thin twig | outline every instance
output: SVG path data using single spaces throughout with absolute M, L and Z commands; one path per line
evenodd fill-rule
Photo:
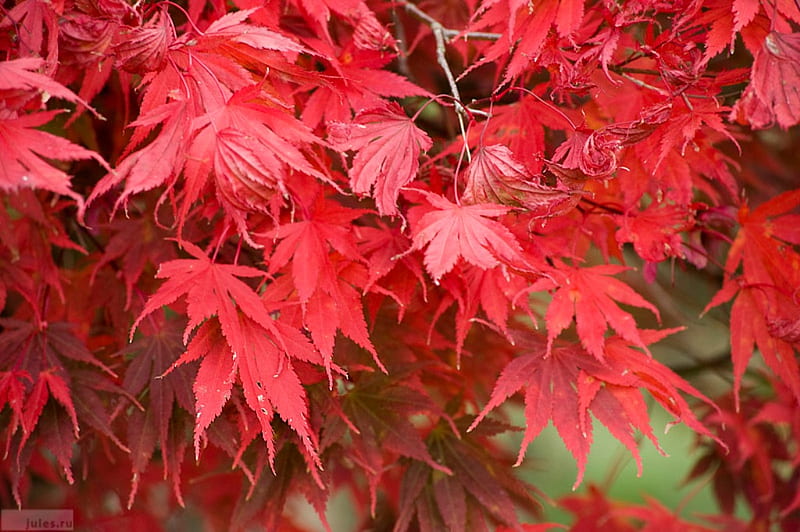
M 465 144 L 467 144 L 467 137 L 465 124 L 465 120 L 468 116 L 468 112 L 461 101 L 460 93 L 456 81 L 446 57 L 446 42 L 445 28 L 439 22 L 422 11 L 413 4 L 406 3 L 406 9 L 415 16 L 427 24 L 432 30 L 436 43 L 436 50 L 437 62 L 442 69 L 448 82 L 451 94 L 454 99 L 454 105 L 459 125 L 459 129 Z M 467 160 L 471 162 L 471 156 L 467 149 Z
M 657 87 L 651 85 L 627 74 L 622 72 L 621 76 L 635 84 L 643 88 L 646 88 L 654 91 L 664 96 L 669 96 L 669 93 L 666 91 Z
M 406 78 L 411 79 L 411 74 L 408 62 L 408 55 L 407 38 L 402 21 L 398 15 L 396 10 L 392 9 L 392 14 L 393 28 L 399 51 L 397 58 L 398 62 L 398 69 Z
M 448 41 L 458 36 L 462 37 L 466 40 L 484 40 L 495 41 L 501 39 L 503 35 L 499 33 L 485 32 L 464 32 L 457 30 L 443 27 L 438 21 L 423 11 L 419 9 L 416 5 L 409 2 L 404 4 L 408 13 L 425 23 L 431 27 L 435 24 L 441 26 L 441 33 Z

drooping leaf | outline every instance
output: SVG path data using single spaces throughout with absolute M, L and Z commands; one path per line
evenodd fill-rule
M 47 111 L 18 116 L 7 112 L 0 113 L 0 150 L 3 154 L 3 163 L 0 167 L 0 189 L 8 192 L 30 187 L 39 188 L 67 196 L 75 200 L 80 205 L 84 204 L 82 197 L 71 189 L 69 174 L 47 162 L 45 158 L 53 160 L 69 161 L 93 159 L 102 165 L 108 167 L 97 153 L 72 143 L 60 136 L 34 129 L 51 121 L 60 111 Z
M 787 339 L 775 325 L 783 321 L 791 324 L 798 313 L 798 304 L 794 295 L 800 283 L 800 269 L 796 266 L 800 260 L 797 248 L 800 243 L 800 237 L 797 233 L 797 214 L 786 214 L 800 205 L 800 193 L 792 191 L 780 195 L 751 210 L 746 204 L 739 211 L 740 228 L 729 251 L 725 266 L 726 278 L 721 289 L 707 305 L 705 311 L 737 297 L 731 310 L 731 355 L 734 366 L 734 396 L 738 404 L 740 387 L 745 370 L 757 346 L 767 364 L 777 377 L 785 383 L 796 397 L 800 397 L 800 374 L 791 335 Z
M 525 208 L 541 216 L 552 216 L 570 209 L 576 202 L 572 198 L 576 197 L 569 189 L 545 186 L 535 180 L 535 176 L 531 176 L 524 166 L 518 162 L 511 151 L 503 145 L 491 145 L 480 148 L 473 156 L 466 174 L 466 183 L 462 200 L 468 204 L 490 203 Z
M 411 463 L 405 473 L 400 490 L 400 513 L 394 529 L 398 532 L 408 530 L 415 516 L 420 530 L 489 530 L 501 524 L 518 531 L 524 530 L 516 515 L 515 506 L 523 508 L 534 514 L 539 512 L 538 504 L 532 493 L 536 491 L 533 487 L 525 484 L 505 470 L 493 467 L 502 451 L 491 443 L 480 430 L 460 436 L 454 435 L 450 427 L 441 422 L 431 433 L 426 442 L 437 460 L 453 471 L 446 476 L 422 462 L 416 461 Z M 511 427 L 497 423 L 499 430 L 486 432 L 490 434 L 505 432 Z M 454 421 L 462 429 L 471 419 L 461 418 Z
M 752 70 L 752 81 L 737 104 L 737 109 L 741 110 L 752 126 L 759 129 L 769 127 L 776 123 L 784 130 L 800 122 L 800 91 L 797 87 L 800 80 L 800 33 L 783 33 L 773 30 L 766 37 L 761 48 L 756 54 Z
M 555 292 L 545 315 L 548 331 L 548 350 L 552 347 L 554 340 L 572 323 L 574 315 L 578 335 L 583 346 L 600 361 L 604 359 L 603 350 L 605 333 L 609 326 L 628 341 L 647 350 L 633 316 L 620 308 L 616 302 L 647 309 L 659 318 L 658 309 L 648 302 L 628 285 L 612 276 L 625 271 L 626 267 L 615 265 L 599 265 L 586 268 L 561 268 L 553 274 L 564 277 L 555 283 L 551 279 L 543 278 L 529 289 L 555 287 Z
M 398 213 L 396 202 L 401 188 L 415 179 L 419 166 L 419 155 L 431 148 L 432 142 L 428 135 L 417 127 L 412 120 L 407 117 L 397 105 L 393 104 L 384 109 L 368 110 L 359 113 L 351 124 L 338 123 L 328 124 L 329 140 L 341 151 L 353 150 L 357 152 L 353 160 L 349 172 L 351 189 L 358 195 L 370 195 L 376 200 L 379 213 L 383 215 L 394 215 Z
M 604 424 L 615 438 L 625 445 L 633 455 L 641 475 L 642 465 L 634 430 L 638 430 L 657 446 L 657 441 L 651 428 L 646 404 L 638 388 L 645 388 L 671 413 L 698 433 L 709 436 L 710 432 L 692 413 L 681 392 L 710 401 L 667 368 L 641 352 L 628 347 L 626 341 L 618 337 L 609 342 L 604 365 L 576 344 L 547 349 L 544 340 L 527 333 L 517 333 L 514 343 L 523 354 L 509 363 L 498 378 L 489 402 L 468 429 L 473 431 L 486 415 L 524 387 L 526 427 L 517 462 L 521 464 L 527 447 L 551 421 L 576 461 L 578 469 L 575 487 L 581 483 L 593 437 L 592 414 Z M 645 334 L 645 342 L 651 343 L 674 331 L 660 331 L 656 334 Z

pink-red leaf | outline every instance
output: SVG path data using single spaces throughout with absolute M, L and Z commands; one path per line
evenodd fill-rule
M 503 262 L 511 262 L 521 258 L 521 248 L 515 236 L 501 223 L 492 219 L 506 214 L 511 208 L 494 204 L 460 205 L 452 203 L 442 196 L 425 192 L 425 197 L 434 209 L 423 215 L 413 229 L 414 236 L 412 249 L 417 250 L 425 248 L 424 263 L 430 275 L 437 281 L 454 267 L 459 257 L 483 269 L 493 268 Z
M 413 180 L 418 172 L 420 154 L 431 148 L 432 140 L 408 118 L 397 105 L 394 104 L 385 109 L 370 110 L 359 113 L 351 124 L 335 123 L 329 124 L 328 129 L 331 142 L 341 151 L 353 150 L 357 151 L 349 172 L 351 189 L 357 194 L 362 195 L 368 194 L 375 198 L 379 213 L 387 215 L 393 215 L 398 213 L 396 202 L 401 188 Z

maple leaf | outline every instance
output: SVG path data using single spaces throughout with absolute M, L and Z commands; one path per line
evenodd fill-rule
M 50 76 L 37 72 L 45 66 L 45 60 L 37 57 L 25 57 L 11 60 L 0 61 L 0 91 L 20 90 L 25 91 L 40 91 L 45 101 L 51 97 L 61 98 L 74 103 L 80 103 L 87 106 L 89 105 L 70 90 L 57 82 Z
M 415 260 L 415 256 L 402 253 L 410 247 L 410 240 L 402 234 L 398 228 L 389 227 L 379 222 L 377 227 L 356 227 L 355 231 L 359 236 L 359 250 L 367 258 L 369 278 L 364 287 L 364 292 L 368 291 L 380 280 L 388 276 L 392 278 L 386 283 L 392 287 L 391 291 L 400 305 L 398 321 L 402 321 L 404 311 L 417 289 L 421 288 L 424 299 L 427 299 L 427 289 L 422 265 L 420 260 Z M 404 268 L 397 268 L 400 264 Z
M 103 228 L 113 232 L 103 250 L 103 255 L 95 264 L 90 282 L 94 282 L 98 272 L 104 267 L 110 264 L 117 264 L 126 286 L 126 307 L 130 305 L 134 286 L 139 280 L 148 264 L 156 265 L 175 258 L 174 246 L 164 237 L 168 236 L 153 220 L 146 216 L 142 216 L 137 218 L 129 217 L 112 221 Z
M 3 383 L 4 391 L 0 395 L 4 400 L 0 406 L 4 409 L 7 401 L 16 420 L 6 428 L 6 451 L 14 450 L 16 455 L 15 467 L 24 470 L 31 457 L 30 450 L 34 444 L 44 445 L 51 450 L 69 482 L 74 482 L 71 460 L 73 452 L 73 444 L 78 438 L 81 428 L 89 425 L 103 433 L 124 451 L 129 451 L 110 430 L 109 417 L 99 400 L 89 405 L 82 403 L 75 388 L 86 384 L 84 379 L 80 379 L 80 370 L 68 363 L 77 362 L 93 366 L 116 378 L 114 373 L 97 359 L 73 333 L 71 324 L 60 322 L 41 324 L 5 318 L 0 320 L 0 370 L 5 376 Z M 111 391 L 119 391 L 114 384 L 95 373 L 90 378 L 92 386 Z M 12 489 L 19 505 L 19 486 L 15 483 Z M 11 439 L 20 428 L 22 437 Z
M 350 124 L 334 123 L 328 125 L 329 140 L 340 151 L 353 150 L 357 151 L 349 171 L 351 189 L 358 195 L 368 194 L 375 198 L 379 213 L 383 215 L 393 215 L 398 213 L 396 202 L 401 189 L 415 178 L 419 167 L 419 155 L 433 146 L 430 137 L 416 126 L 413 121 L 406 116 L 398 105 L 393 103 L 386 108 L 361 111 Z
M 536 4 L 535 8 L 525 0 L 485 1 L 476 11 L 465 33 L 481 30 L 487 27 L 502 31 L 503 37 L 486 49 L 481 59 L 466 71 L 487 62 L 494 61 L 510 56 L 502 83 L 506 84 L 520 75 L 531 62 L 538 63 L 541 57 L 542 51 L 548 41 L 552 28 L 555 27 L 557 35 L 571 40 L 572 36 L 580 27 L 584 17 L 584 3 L 580 0 L 545 0 Z
M 645 300 L 628 285 L 610 276 L 626 271 L 627 267 L 616 265 L 599 265 L 586 268 L 574 267 L 563 267 L 553 272 L 553 278 L 543 278 L 535 282 L 527 291 L 533 291 L 545 288 L 555 288 L 555 292 L 545 315 L 548 331 L 548 352 L 557 336 L 571 325 L 574 315 L 581 344 L 600 361 L 603 361 L 604 336 L 609 325 L 622 337 L 647 351 L 632 315 L 619 307 L 614 301 L 650 310 L 655 316 L 659 317 L 658 309 Z M 553 279 L 561 279 L 556 283 Z
M 621 139 L 609 131 L 604 129 L 594 131 L 584 128 L 577 128 L 572 135 L 557 148 L 553 156 L 554 161 L 559 162 L 563 168 L 578 170 L 583 174 L 583 178 L 603 179 L 612 175 L 618 169 L 617 152 L 622 143 Z
M 408 530 L 415 516 L 421 530 L 490 530 L 489 523 L 506 525 L 517 531 L 523 530 L 516 515 L 515 506 L 523 507 L 535 515 L 539 512 L 539 505 L 531 493 L 537 490 L 521 481 L 504 469 L 493 466 L 504 453 L 486 438 L 515 429 L 499 422 L 488 422 L 486 426 L 465 435 L 458 435 L 472 418 L 462 417 L 453 421 L 459 430 L 455 435 L 449 424 L 441 422 L 432 430 L 426 442 L 438 463 L 445 465 L 453 471 L 450 475 L 443 475 L 421 461 L 412 462 L 405 471 L 400 489 L 399 510 L 394 529 L 398 532 Z
M 168 47 L 176 38 L 174 25 L 168 14 L 166 7 L 162 8 L 146 22 L 139 27 L 124 26 L 119 29 L 113 48 L 116 66 L 132 73 L 143 74 L 147 72 L 161 69 L 165 61 Z
M 617 242 L 632 242 L 637 253 L 646 261 L 653 263 L 662 261 L 671 256 L 684 257 L 683 244 L 680 233 L 690 230 L 695 224 L 693 212 L 688 212 L 679 205 L 651 203 L 646 209 L 634 211 L 632 215 L 620 216 L 622 222 L 616 233 Z
M 211 23 L 204 31 L 198 44 L 201 48 L 210 47 L 236 48 L 237 45 L 242 45 L 259 50 L 271 50 L 284 52 L 288 55 L 307 51 L 303 46 L 286 36 L 259 25 L 247 24 L 242 22 L 259 9 L 252 8 L 234 12 L 228 13 Z
M 177 176 L 182 165 L 180 155 L 185 151 L 189 133 L 189 128 L 192 117 L 188 102 L 183 98 L 157 107 L 152 111 L 141 116 L 129 125 L 148 132 L 156 125 L 163 123 L 158 136 L 148 145 L 123 159 L 114 170 L 101 179 L 93 189 L 86 203 L 91 203 L 124 180 L 125 184 L 123 192 L 116 201 L 115 207 L 125 204 L 130 195 L 157 187 L 168 181 L 172 182 Z
M 132 472 L 131 488 L 128 500 L 128 509 L 132 506 L 142 476 L 148 467 L 157 444 L 161 452 L 165 478 L 171 478 L 173 490 L 179 503 L 184 506 L 180 485 L 180 465 L 182 461 L 185 445 L 177 445 L 173 433 L 181 430 L 183 422 L 194 410 L 192 395 L 192 379 L 196 368 L 184 366 L 164 375 L 183 350 L 180 331 L 177 330 L 177 320 L 164 320 L 156 331 L 140 337 L 118 354 L 132 357 L 123 381 L 123 386 L 130 394 L 148 397 L 145 410 L 133 410 L 129 419 L 128 444 L 131 450 Z M 179 416 L 174 407 L 177 403 L 185 412 L 184 416 Z
M 191 332 L 207 318 L 217 315 L 225 335 L 234 338 L 238 332 L 239 322 L 236 312 L 237 308 L 254 321 L 271 330 L 273 321 L 267 313 L 258 297 L 249 286 L 236 277 L 264 277 L 264 272 L 255 268 L 244 266 L 213 263 L 202 250 L 190 242 L 183 242 L 184 249 L 194 258 L 173 260 L 161 264 L 156 277 L 167 279 L 149 299 L 131 328 L 130 339 L 141 322 L 146 316 L 183 296 L 187 296 L 187 313 L 189 320 L 184 331 L 183 340 L 185 345 Z
M 734 367 L 734 396 L 738 404 L 741 381 L 756 346 L 776 376 L 782 379 L 796 397 L 800 398 L 800 374 L 791 335 L 786 336 L 776 325 L 782 322 L 793 323 L 798 313 L 798 305 L 795 297 L 796 287 L 800 285 L 800 271 L 797 267 L 800 257 L 795 247 L 800 245 L 800 237 L 797 233 L 798 214 L 786 214 L 800 204 L 800 192 L 795 190 L 780 195 L 751 210 L 747 205 L 741 207 L 739 213 L 740 229 L 729 251 L 725 266 L 725 280 L 722 287 L 707 305 L 704 311 L 736 298 L 731 311 L 731 355 Z M 741 265 L 741 275 L 735 275 Z
M 549 187 L 536 182 L 523 165 L 517 161 L 514 155 L 505 145 L 491 145 L 479 148 L 473 156 L 466 174 L 466 182 L 462 200 L 468 204 L 490 203 L 525 208 L 541 216 L 552 216 L 563 213 L 575 205 L 578 197 L 565 188 Z
M 325 367 L 332 386 L 332 376 L 331 371 L 335 337 L 338 330 L 370 353 L 377 366 L 384 372 L 387 372 L 370 340 L 366 322 L 363 317 L 362 301 L 359 293 L 347 282 L 341 278 L 342 271 L 347 265 L 337 268 L 339 271 L 333 284 L 318 288 L 306 304 L 303 314 L 304 323 L 311 334 L 314 344 L 322 354 Z
M 66 161 L 93 159 L 108 169 L 107 164 L 97 153 L 72 143 L 62 137 L 34 129 L 51 121 L 61 111 L 49 111 L 16 116 L 7 112 L 0 112 L 0 150 L 3 154 L 3 160 L 0 166 L 0 190 L 13 191 L 21 188 L 36 187 L 67 196 L 75 200 L 79 205 L 83 205 L 83 198 L 70 188 L 70 175 L 46 162 L 45 158 Z
M 277 216 L 281 195 L 288 196 L 285 183 L 292 172 L 299 172 L 325 180 L 327 179 L 308 162 L 300 148 L 319 141 L 301 122 L 270 105 L 260 85 L 249 85 L 233 93 L 225 103 L 194 119 L 191 130 L 193 137 L 188 147 L 184 172 L 187 192 L 181 212 L 185 212 L 200 196 L 212 170 L 217 194 L 226 212 L 235 222 L 241 234 L 247 235 L 245 216 L 248 211 L 258 211 Z
M 781 128 L 786 129 L 800 122 L 800 92 L 797 88 L 800 78 L 800 33 L 781 33 L 773 30 L 766 37 L 760 50 L 756 53 L 751 74 L 752 80 L 735 107 L 733 112 L 742 111 L 746 118 L 754 128 L 761 129 L 772 126 L 776 122 Z
M 573 489 L 581 483 L 592 441 L 592 426 L 590 412 L 607 427 L 612 435 L 627 447 L 634 457 L 641 475 L 642 465 L 634 430 L 640 431 L 661 451 L 649 422 L 648 408 L 638 388 L 645 388 L 671 413 L 698 433 L 711 436 L 707 428 L 697 420 L 680 392 L 687 393 L 712 404 L 705 396 L 655 360 L 627 346 L 627 341 L 617 337 L 608 342 L 604 364 L 576 345 L 561 346 L 551 349 L 539 338 L 529 333 L 516 332 L 515 343 L 523 354 L 510 362 L 497 380 L 489 402 L 467 430 L 474 430 L 490 411 L 498 407 L 521 388 L 525 388 L 525 415 L 527 424 L 516 464 L 522 463 L 527 446 L 541 433 L 550 420 L 576 461 L 578 473 Z M 676 330 L 643 333 L 645 343 L 651 344 Z
M 606 528 L 621 532 L 668 530 L 686 532 L 711 532 L 718 529 L 704 526 L 683 519 L 674 511 L 667 508 L 658 501 L 646 496 L 643 505 L 624 504 L 611 500 L 604 490 L 592 483 L 585 494 L 565 496 L 557 502 L 576 517 L 571 529 L 585 531 Z
M 309 44 L 330 66 L 321 73 L 327 83 L 317 86 L 305 103 L 302 113 L 303 121 L 312 128 L 322 123 L 328 124 L 348 122 L 353 113 L 369 109 L 377 109 L 386 105 L 385 97 L 401 98 L 411 96 L 431 97 L 430 93 L 409 81 L 406 77 L 394 73 L 383 68 L 391 62 L 393 54 L 360 48 L 356 42 L 343 47 L 338 47 L 326 41 L 315 41 Z
M 161 264 L 157 277 L 168 279 L 149 300 L 132 327 L 131 336 L 145 316 L 185 295 L 189 320 L 182 341 L 187 342 L 190 332 L 200 325 L 183 355 L 171 366 L 169 370 L 197 359 L 202 359 L 193 387 L 196 399 L 195 453 L 199 457 L 201 440 L 211 422 L 218 416 L 230 397 L 235 377 L 240 376 L 248 406 L 257 414 L 268 449 L 271 464 L 275 455 L 271 424 L 274 410 L 297 432 L 310 456 L 318 466 L 319 462 L 307 418 L 307 406 L 305 392 L 291 364 L 291 357 L 321 364 L 320 356 L 300 332 L 273 320 L 256 293 L 238 277 L 261 277 L 265 272 L 246 266 L 216 264 L 200 249 L 188 242 L 183 242 L 192 259 L 180 259 Z
M 431 322 L 431 328 L 447 308 L 454 303 L 459 307 L 455 318 L 456 340 L 456 368 L 460 368 L 462 351 L 468 334 L 475 323 L 481 323 L 503 334 L 509 341 L 508 321 L 514 306 L 515 296 L 525 291 L 529 284 L 522 276 L 511 274 L 500 266 L 485 270 L 465 264 L 456 275 L 451 276 L 441 285 L 448 293 L 441 301 Z M 537 320 L 530 309 L 525 309 L 531 320 Z M 481 309 L 488 322 L 479 315 Z
M 423 214 L 413 227 L 413 244 L 410 251 L 425 249 L 424 262 L 427 270 L 435 282 L 452 269 L 460 257 L 479 268 L 488 269 L 496 266 L 503 262 L 512 262 L 521 258 L 521 248 L 515 236 L 502 224 L 492 219 L 510 212 L 510 207 L 492 204 L 462 205 L 455 204 L 439 195 L 423 191 L 424 197 L 433 209 Z
M 368 477 L 370 496 L 370 506 L 374 509 L 377 502 L 378 489 L 392 455 L 412 458 L 445 475 L 452 475 L 452 470 L 435 461 L 425 443 L 423 433 L 409 420 L 414 416 L 423 416 L 434 419 L 445 415 L 425 390 L 416 374 L 416 368 L 397 366 L 388 374 L 364 372 L 353 378 L 354 386 L 332 405 L 333 414 L 325 426 L 321 447 L 326 448 L 339 443 L 348 431 L 351 442 L 347 450 Z M 383 449 L 390 451 L 391 455 L 384 454 Z

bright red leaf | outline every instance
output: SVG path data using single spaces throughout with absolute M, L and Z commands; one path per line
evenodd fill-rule
M 371 195 L 376 201 L 379 213 L 383 215 L 394 215 L 398 213 L 396 204 L 400 189 L 412 181 L 416 176 L 419 166 L 419 155 L 431 148 L 432 142 L 428 135 L 420 129 L 395 104 L 383 109 L 361 111 L 350 124 L 337 123 L 329 124 L 328 129 L 330 140 L 336 148 L 342 151 L 357 151 L 349 171 L 351 189 L 358 195 Z
M 556 288 L 545 315 L 548 331 L 548 352 L 552 347 L 554 340 L 571 325 L 574 316 L 578 335 L 583 346 L 590 353 L 600 361 L 604 360 L 605 335 L 608 327 L 613 328 L 622 338 L 648 351 L 633 316 L 618 306 L 619 303 L 647 309 L 659 317 L 658 309 L 643 298 L 628 285 L 612 276 L 629 269 L 625 267 L 616 265 L 600 265 L 583 268 L 579 267 L 573 268 L 564 267 L 553 273 L 555 278 L 543 278 L 530 287 L 529 290 Z
M 509 207 L 491 204 L 463 205 L 455 204 L 440 195 L 425 192 L 424 197 L 433 209 L 427 212 L 418 220 L 413 229 L 413 251 L 425 248 L 424 259 L 425 267 L 435 282 L 452 269 L 459 258 L 483 269 L 492 268 L 502 263 L 509 263 L 521 258 L 521 247 L 512 233 L 499 222 L 492 219 L 503 215 L 509 212 Z

